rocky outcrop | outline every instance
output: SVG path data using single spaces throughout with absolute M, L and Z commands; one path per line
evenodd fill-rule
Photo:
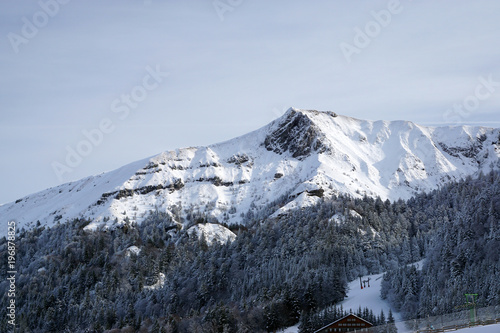
M 303 112 L 290 109 L 286 118 L 281 121 L 278 127 L 266 137 L 263 144 L 268 151 L 272 151 L 280 155 L 288 151 L 293 158 L 302 159 L 308 156 L 313 152 L 322 153 L 328 151 L 329 147 L 326 143 L 326 138 L 316 124 Z M 332 117 L 337 114 L 331 113 Z

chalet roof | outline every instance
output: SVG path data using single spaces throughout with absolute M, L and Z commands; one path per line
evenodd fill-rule
M 366 320 L 360 317 L 353 314 L 349 314 L 335 321 L 330 323 L 319 329 L 313 332 L 315 333 L 319 332 L 324 329 L 334 324 L 343 320 L 348 317 L 354 317 L 370 325 L 371 326 L 373 326 L 373 324 Z

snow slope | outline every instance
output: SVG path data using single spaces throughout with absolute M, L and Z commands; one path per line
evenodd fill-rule
M 284 329 L 276 331 L 279 333 L 298 333 L 299 331 L 298 325 L 297 325 Z
M 355 314 L 359 307 L 363 308 L 367 307 L 372 310 L 374 314 L 378 316 L 383 311 L 386 318 L 388 317 L 389 309 L 392 309 L 386 301 L 381 299 L 380 294 L 383 273 L 381 274 L 371 275 L 362 277 L 362 280 L 366 280 L 370 277 L 370 287 L 368 287 L 361 289 L 359 279 L 349 283 L 348 287 L 349 289 L 347 298 L 338 304 L 343 306 L 344 310 L 348 311 L 351 309 Z M 401 315 L 393 310 L 393 316 L 396 322 L 396 326 L 399 332 L 403 332 L 404 327 L 401 323 Z
M 222 225 L 210 223 L 204 224 L 198 224 L 188 229 L 188 235 L 194 235 L 199 238 L 203 237 L 206 241 L 207 245 L 211 245 L 216 242 L 223 244 L 229 241 L 230 243 L 236 239 L 236 235 L 231 231 Z
M 375 315 L 379 315 L 383 309 L 383 311 L 387 319 L 390 307 L 388 303 L 380 298 L 381 283 L 383 274 L 378 274 L 376 275 L 371 275 L 362 277 L 363 280 L 370 278 L 370 287 L 368 287 L 361 289 L 359 279 L 353 281 L 348 284 L 348 292 L 345 300 L 337 304 L 337 307 L 341 305 L 346 312 L 352 309 L 352 312 L 356 313 L 358 309 L 367 307 L 372 310 Z M 392 312 L 398 328 L 398 331 L 403 332 L 403 326 L 399 327 L 401 319 L 399 313 Z M 281 331 L 287 333 L 298 333 L 298 325 L 297 325 Z
M 364 280 L 371 277 L 370 284 L 370 288 L 365 288 L 361 289 L 359 280 L 356 280 L 349 283 L 349 289 L 347 298 L 338 304 L 343 306 L 344 310 L 352 309 L 355 313 L 360 306 L 363 308 L 367 307 L 373 311 L 376 316 L 383 310 L 386 318 L 391 307 L 386 301 L 380 298 L 381 283 L 383 274 L 378 274 L 376 275 L 365 276 L 361 278 Z M 461 333 L 496 333 L 500 332 L 500 324 L 492 325 L 464 329 L 458 331 Z M 394 320 L 399 333 L 410 333 L 414 331 L 406 327 L 399 313 L 393 311 Z M 298 329 L 290 328 L 288 333 L 298 332 Z M 417 267 L 422 267 L 423 261 L 416 263 Z
M 421 191 L 432 190 L 445 183 L 499 167 L 500 145 L 500 129 L 464 126 L 435 128 L 423 127 L 407 121 L 370 121 L 351 118 L 333 113 L 291 108 L 281 117 L 260 129 L 229 141 L 204 147 L 193 147 L 164 152 L 156 156 L 127 165 L 117 170 L 91 177 L 36 193 L 0 207 L 0 236 L 7 234 L 7 221 L 16 220 L 19 228 L 34 225 L 37 220 L 48 226 L 78 217 L 91 219 L 90 228 L 117 225 L 127 218 L 139 222 L 152 210 L 156 209 L 183 214 L 189 211 L 195 211 L 215 217 L 221 222 L 238 223 L 242 221 L 242 214 L 254 213 L 280 198 L 286 201 L 276 215 L 282 214 L 291 209 L 313 204 L 321 198 L 343 193 L 355 196 L 379 196 L 385 199 L 406 199 Z

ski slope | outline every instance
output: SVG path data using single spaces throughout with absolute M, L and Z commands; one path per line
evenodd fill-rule
M 342 305 L 343 309 L 347 311 L 350 309 L 355 313 L 359 307 L 363 308 L 367 307 L 372 310 L 375 315 L 379 315 L 383 309 L 386 319 L 391 308 L 388 303 L 380 298 L 380 291 L 382 278 L 384 273 L 381 274 L 371 275 L 362 277 L 363 280 L 370 278 L 370 287 L 368 287 L 361 289 L 359 279 L 354 280 L 348 284 L 348 291 L 346 299 L 338 304 L 336 305 L 338 306 Z M 400 315 L 392 310 L 395 321 L 399 332 L 404 332 L 405 330 Z M 299 333 L 298 326 L 297 325 L 278 332 L 283 333 Z
M 346 310 L 352 309 L 353 313 L 357 311 L 359 307 L 364 308 L 366 307 L 372 310 L 374 314 L 378 316 L 383 311 L 387 320 L 390 308 L 391 309 L 399 332 L 404 332 L 405 329 L 401 321 L 402 321 L 400 314 L 394 311 L 386 301 L 381 299 L 380 294 L 382 278 L 384 273 L 381 274 L 371 275 L 362 277 L 362 280 L 366 280 L 370 277 L 370 286 L 362 289 L 361 288 L 359 279 L 350 282 L 348 286 L 349 289 L 347 297 L 345 300 L 339 303 Z
M 359 279 L 350 282 L 348 285 L 347 297 L 341 302 L 336 305 L 339 306 L 341 305 L 345 311 L 349 311 L 350 309 L 355 313 L 361 306 L 362 310 L 366 307 L 372 310 L 374 314 L 378 316 L 383 310 L 386 320 L 391 309 L 392 311 L 396 326 L 399 333 L 404 333 L 409 331 L 405 326 L 400 314 L 393 309 L 388 302 L 380 298 L 381 284 L 383 277 L 385 273 L 364 276 L 360 279 L 365 280 L 370 279 L 369 283 L 370 287 L 361 287 Z M 297 325 L 278 332 L 283 333 L 298 333 L 298 325 Z M 425 259 L 410 265 L 415 265 L 417 269 L 421 268 Z M 473 333 L 477 332 L 469 332 Z
M 290 327 L 283 330 L 279 330 L 276 332 L 281 333 L 297 333 L 299 332 L 298 325 L 296 325 L 291 327 Z M 483 333 L 482 331 L 481 333 Z

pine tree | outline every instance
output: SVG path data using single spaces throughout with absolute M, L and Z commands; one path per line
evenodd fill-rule
M 395 322 L 392 311 L 393 310 L 389 309 L 388 317 L 387 321 L 388 331 L 387 333 L 397 333 L 397 328 L 395 324 Z

